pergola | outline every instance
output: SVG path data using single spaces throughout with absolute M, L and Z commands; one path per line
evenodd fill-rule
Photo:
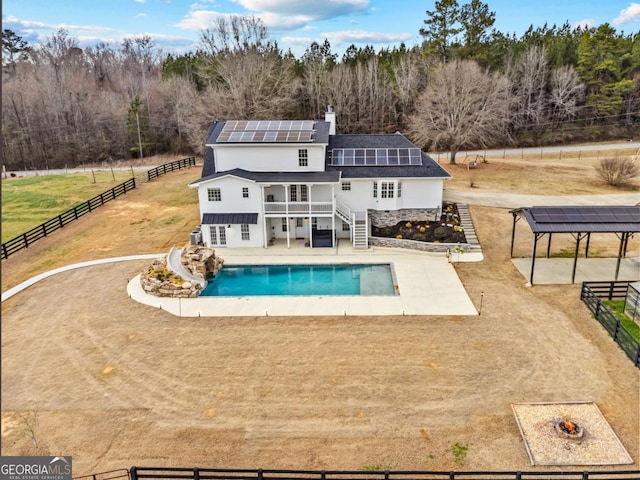
M 513 258 L 513 254 L 516 223 L 522 218 L 526 219 L 534 236 L 529 284 L 533 285 L 534 270 L 538 240 L 548 234 L 548 241 L 546 257 L 550 257 L 551 241 L 553 233 L 569 233 L 576 239 L 575 253 L 572 274 L 572 283 L 574 283 L 580 242 L 586 237 L 585 259 L 588 255 L 590 237 L 592 233 L 611 233 L 616 234 L 620 241 L 615 274 L 615 281 L 618 277 L 621 260 L 626 254 L 629 239 L 633 233 L 640 232 L 640 206 L 534 206 L 515 209 L 510 211 L 513 216 L 510 257 Z

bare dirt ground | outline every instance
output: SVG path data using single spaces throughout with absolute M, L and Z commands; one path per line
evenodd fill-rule
M 528 288 L 509 260 L 511 217 L 505 210 L 485 207 L 469 208 L 486 258 L 483 262 L 456 264 L 456 268 L 476 308 L 484 298 L 480 317 L 316 317 L 181 319 L 127 299 L 126 282 L 148 264 L 140 261 L 98 266 L 60 274 L 39 283 L 2 303 L 2 455 L 51 454 L 73 455 L 75 475 L 139 466 L 190 466 L 238 468 L 532 470 L 511 409 L 511 403 L 589 401 L 596 403 L 636 463 L 618 468 L 638 469 L 640 456 L 640 373 L 580 303 L 578 286 L 539 286 Z M 92 258 L 167 251 L 170 246 L 188 241 L 188 232 L 199 221 L 195 193 L 183 187 L 200 173 L 194 170 L 173 173 L 130 193 L 2 263 L 2 291 L 41 271 Z M 526 252 L 531 238 L 521 234 L 518 245 Z M 595 241 L 602 253 L 608 251 L 610 240 Z

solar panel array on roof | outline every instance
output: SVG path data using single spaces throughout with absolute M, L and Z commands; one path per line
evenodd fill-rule
M 310 142 L 314 132 L 313 127 L 315 121 L 286 121 L 273 120 L 269 121 L 232 121 L 226 122 L 222 131 L 217 138 L 217 142 L 226 143 L 259 143 L 282 142 Z
M 314 131 L 230 131 L 228 132 L 222 131 L 216 140 L 219 142 L 230 142 L 253 143 L 276 142 L 310 142 Z
M 227 121 L 222 132 L 263 131 L 312 131 L 315 122 L 310 120 L 283 121 L 277 120 L 270 120 L 266 121 Z
M 353 148 L 334 148 L 332 152 L 331 164 L 348 166 L 357 165 L 377 166 L 400 165 L 422 165 L 422 154 L 420 148 L 365 148 L 361 149 Z

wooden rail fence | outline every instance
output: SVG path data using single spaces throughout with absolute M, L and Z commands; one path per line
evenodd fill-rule
M 627 355 L 632 361 L 636 367 L 640 368 L 640 343 L 628 331 L 602 301 L 603 298 L 609 300 L 626 298 L 627 287 L 630 282 L 626 281 L 617 281 L 615 282 L 583 282 L 581 292 L 580 298 L 594 315 L 596 319 L 607 331 L 611 335 L 613 339 Z
M 27 248 L 36 241 L 45 237 L 59 229 L 112 200 L 134 189 L 142 182 L 149 181 L 172 171 L 195 166 L 195 157 L 190 157 L 160 165 L 145 172 L 142 176 L 134 177 L 68 210 L 53 218 L 2 244 L 0 248 L 0 256 L 3 260 L 23 249 Z

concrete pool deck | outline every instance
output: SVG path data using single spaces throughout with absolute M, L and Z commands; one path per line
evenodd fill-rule
M 264 249 L 217 249 L 217 253 L 229 264 L 237 265 L 260 264 L 290 264 L 365 263 L 392 263 L 399 294 L 392 296 L 296 296 L 206 297 L 183 299 L 158 297 L 144 293 L 138 275 L 128 283 L 127 291 L 131 298 L 146 305 L 162 309 L 180 317 L 274 316 L 399 315 L 477 315 L 477 311 L 452 266 L 443 253 L 426 253 L 396 249 L 376 248 L 365 251 L 353 250 L 348 242 L 341 241 L 337 249 L 288 248 L 278 245 Z M 479 261 L 483 258 L 479 252 L 460 255 L 460 261 Z

